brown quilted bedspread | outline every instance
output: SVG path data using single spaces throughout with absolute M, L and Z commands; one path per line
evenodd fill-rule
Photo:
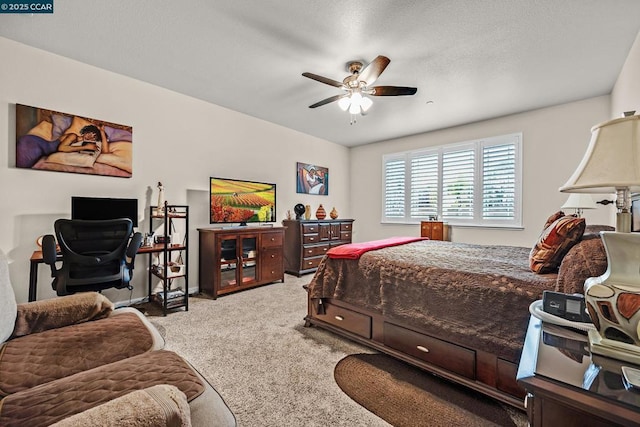
M 454 342 L 491 353 L 516 363 L 519 357 L 529 317 L 528 307 L 533 301 L 541 298 L 543 290 L 555 288 L 556 274 L 539 275 L 529 271 L 529 248 L 505 246 L 478 245 L 427 240 L 368 252 L 358 260 L 324 259 L 309 286 L 309 298 L 335 298 L 382 314 Z
M 152 346 L 152 338 L 147 328 L 135 314 L 125 313 L 120 315 L 42 332 L 13 339 L 0 346 L 0 397 L 14 393 L 67 376 L 149 351 Z
M 32 427 L 47 426 L 60 420 L 131 392 L 160 384 L 174 385 L 184 393 L 190 402 L 204 391 L 204 385 L 186 362 L 175 353 L 163 350 L 158 350 L 99 367 L 8 396 L 0 402 L 0 425 L 4 427 Z

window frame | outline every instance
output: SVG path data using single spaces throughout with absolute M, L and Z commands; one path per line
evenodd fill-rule
M 386 154 L 382 155 L 382 188 L 381 223 L 394 224 L 414 224 L 427 220 L 434 215 L 413 216 L 411 211 L 412 195 L 411 181 L 412 175 L 412 161 L 430 155 L 437 155 L 437 218 L 453 226 L 487 227 L 492 228 L 522 228 L 522 139 L 522 132 L 509 134 L 473 140 Z M 502 218 L 483 218 L 484 190 L 484 149 L 492 146 L 513 145 L 513 165 L 514 169 L 513 180 L 513 217 L 508 219 Z M 472 149 L 474 153 L 473 190 L 473 218 L 458 218 L 443 215 L 443 154 Z M 387 165 L 392 161 L 404 165 L 404 176 L 402 184 L 404 203 L 402 215 L 398 216 L 389 216 L 384 214 L 387 208 Z

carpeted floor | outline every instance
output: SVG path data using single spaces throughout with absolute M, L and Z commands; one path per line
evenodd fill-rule
M 146 304 L 140 307 L 165 337 L 167 349 L 176 351 L 192 363 L 220 393 L 236 416 L 240 427 L 285 426 L 323 427 L 328 426 L 389 426 L 390 424 L 358 404 L 343 392 L 334 379 L 334 368 L 346 355 L 375 352 L 315 327 L 305 328 L 303 319 L 306 314 L 306 293 L 302 287 L 312 276 L 295 277 L 287 275 L 284 283 L 277 283 L 221 297 L 216 300 L 198 297 L 190 299 L 190 311 L 178 309 L 164 317 L 155 305 Z

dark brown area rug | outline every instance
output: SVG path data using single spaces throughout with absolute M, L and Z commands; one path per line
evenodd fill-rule
M 496 401 L 471 390 L 435 376 L 384 354 L 352 354 L 339 361 L 334 370 L 335 381 L 343 391 L 355 401 L 395 427 L 442 426 L 519 426 L 526 425 L 526 417 L 524 413 L 513 408 L 508 409 Z

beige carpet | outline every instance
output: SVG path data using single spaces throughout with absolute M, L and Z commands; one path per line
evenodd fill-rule
M 302 287 L 312 276 L 295 277 L 287 275 L 284 283 L 277 283 L 221 297 L 216 300 L 201 298 L 191 298 L 189 312 L 179 309 L 163 318 L 157 308 L 149 308 L 147 312 L 150 319 L 165 337 L 167 349 L 176 351 L 190 361 L 220 393 L 235 414 L 240 427 L 267 426 L 302 426 L 306 427 L 323 426 L 390 426 L 387 422 L 367 410 L 346 395 L 335 382 L 333 373 L 337 363 L 349 354 L 374 352 L 361 346 L 315 327 L 305 328 L 303 319 L 306 314 L 306 293 Z

